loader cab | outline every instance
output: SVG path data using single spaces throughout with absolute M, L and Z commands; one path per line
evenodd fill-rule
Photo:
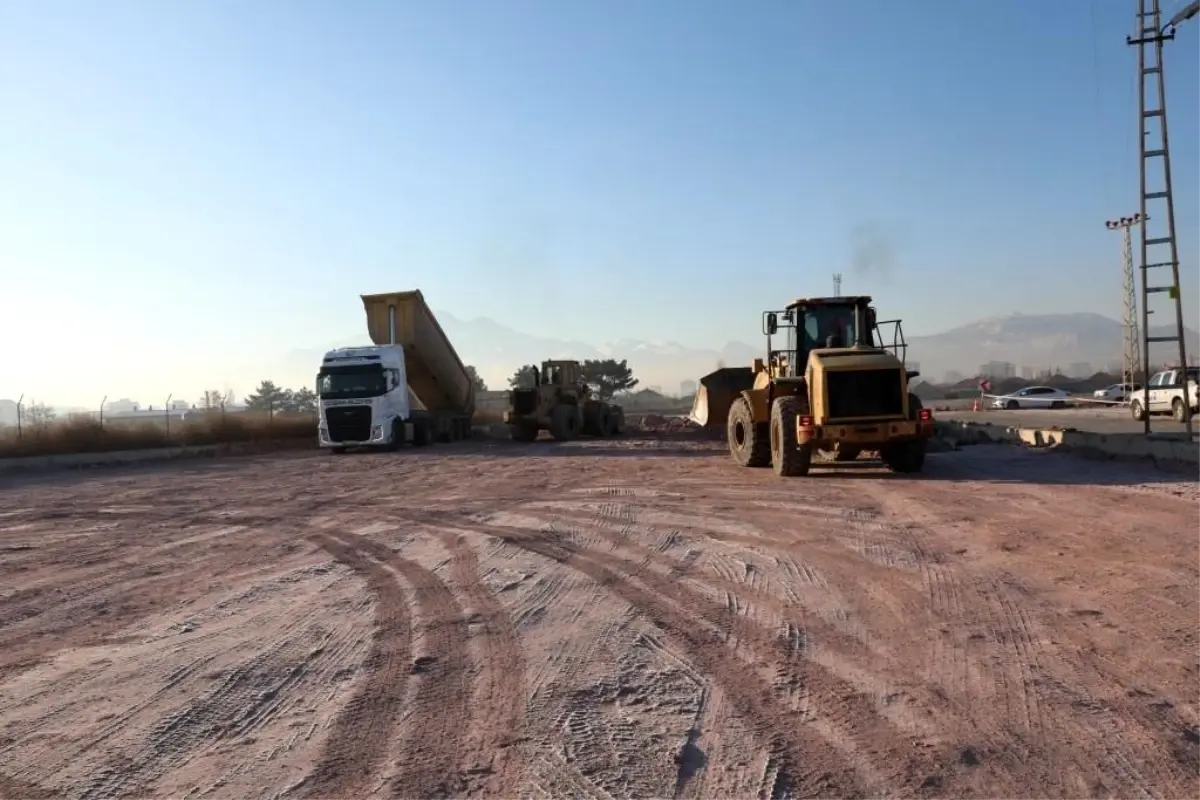
M 801 299 L 789 304 L 783 311 L 767 312 L 764 316 L 764 332 L 767 336 L 769 361 L 780 366 L 779 377 L 802 377 L 810 351 L 827 348 L 857 347 L 870 348 L 878 347 L 875 313 L 869 296 Z M 785 345 L 780 349 L 773 349 L 772 337 L 783 331 Z
M 550 360 L 542 362 L 540 381 L 541 385 L 549 385 L 561 387 L 567 387 L 576 386 L 582 383 L 581 367 L 578 361 L 564 360 Z

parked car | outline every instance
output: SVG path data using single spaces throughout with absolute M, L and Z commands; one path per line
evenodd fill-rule
M 1072 399 L 1070 394 L 1062 390 L 1044 386 L 1031 386 L 994 399 L 991 405 L 995 409 L 1048 408 L 1065 408 Z
M 1095 390 L 1093 393 L 1093 399 L 1110 401 L 1115 404 L 1118 403 L 1128 402 L 1132 393 L 1142 390 L 1142 385 L 1135 383 L 1116 383 L 1102 389 Z

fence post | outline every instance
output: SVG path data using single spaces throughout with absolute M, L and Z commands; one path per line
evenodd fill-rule
M 17 402 L 17 426 L 18 440 L 23 439 L 23 426 L 22 422 L 23 410 L 23 401 L 24 395 L 22 392 Z
M 170 441 L 170 419 L 171 401 L 173 396 L 173 392 L 167 396 L 165 403 L 165 426 L 166 438 Z
M 103 430 L 104 424 L 104 412 L 107 399 L 107 395 L 105 395 L 102 400 L 100 407 L 99 414 L 99 426 L 101 430 Z

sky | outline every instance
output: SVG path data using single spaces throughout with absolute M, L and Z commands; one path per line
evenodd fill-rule
M 432 305 L 462 318 L 488 317 L 529 334 L 598 343 L 622 338 L 676 341 L 702 348 L 759 339 L 760 313 L 802 295 L 829 294 L 834 271 L 843 273 L 843 292 L 872 294 L 883 317 L 902 316 L 909 335 L 934 333 L 990 315 L 1071 311 L 1121 316 L 1121 240 L 1102 223 L 1138 210 L 1136 51 L 1124 43 L 1133 26 L 1134 0 L 1047 2 L 727 0 L 446 0 L 282 0 L 175 2 L 0 0 L 0 396 L 89 405 L 97 396 L 198 396 L 206 386 L 247 388 L 255 369 L 295 348 L 323 347 L 365 329 L 360 293 L 421 288 Z M 1196 328 L 1200 223 L 1200 20 L 1192 20 L 1166 48 L 1169 127 L 1186 320 Z M 1184 0 L 1163 0 L 1168 17 Z

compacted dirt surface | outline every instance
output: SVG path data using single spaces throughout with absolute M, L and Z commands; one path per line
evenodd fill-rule
M 740 797 L 1200 797 L 1197 477 L 998 446 L 931 455 L 921 477 L 894 476 L 869 461 L 795 480 L 738 467 L 708 442 L 637 439 L 613 443 L 471 443 L 390 454 L 306 454 L 0 480 L 0 797 Z

